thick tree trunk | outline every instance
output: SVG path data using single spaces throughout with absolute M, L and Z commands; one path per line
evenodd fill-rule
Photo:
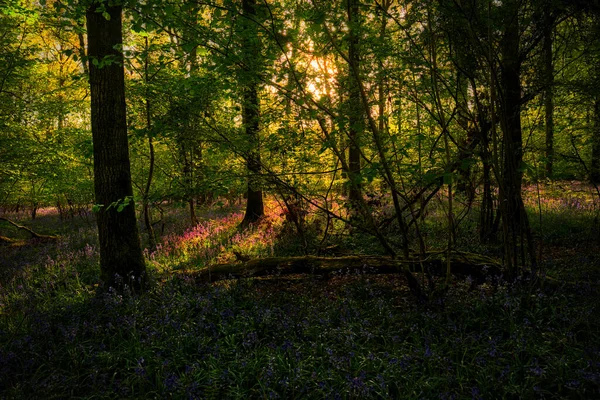
M 260 219 L 264 214 L 264 209 L 260 178 L 261 170 L 261 165 L 259 139 L 260 105 L 258 95 L 258 67 L 256 58 L 260 53 L 259 40 L 255 21 L 251 20 L 256 17 L 256 0 L 242 0 L 242 6 L 243 14 L 248 17 L 243 19 L 242 45 L 243 59 L 246 69 L 243 74 L 246 75 L 243 83 L 242 104 L 243 123 L 249 146 L 246 159 L 248 174 L 247 201 L 245 215 L 241 226 L 246 226 Z
M 359 0 L 347 0 L 347 15 L 349 27 L 349 40 L 348 44 L 349 48 L 348 64 L 349 70 L 349 96 L 348 135 L 349 139 L 348 162 L 349 168 L 348 175 L 350 180 L 349 195 L 350 204 L 353 210 L 352 215 L 356 216 L 359 200 L 362 196 L 360 145 L 362 133 L 364 130 L 364 118 L 361 105 L 360 90 L 357 76 L 360 66 L 359 48 L 360 44 L 358 32 L 359 16 Z
M 108 2 L 103 2 L 109 18 L 96 11 L 98 4 L 92 5 L 86 12 L 88 39 L 88 53 L 92 61 L 90 65 L 91 109 L 94 161 L 94 178 L 96 201 L 100 208 L 97 214 L 97 220 L 100 248 L 100 258 L 101 276 L 107 290 L 110 286 L 117 290 L 123 290 L 126 284 L 138 290 L 145 287 L 146 273 L 137 227 L 131 180 L 127 132 L 123 56 L 118 49 L 122 44 L 121 6 L 110 6 Z
M 503 161 L 502 178 L 500 184 L 500 204 L 504 233 L 505 256 L 509 274 L 516 274 L 516 266 L 520 264 L 518 259 L 520 254 L 525 264 L 524 238 L 530 239 L 530 228 L 523 202 L 521 188 L 523 155 L 521 117 L 521 80 L 520 35 L 518 18 L 518 11 L 519 3 L 515 0 L 511 0 L 504 3 L 507 9 L 505 30 L 501 45 L 501 117 L 501 123 L 503 134 Z M 533 240 L 527 240 L 530 262 L 534 268 L 536 263 Z

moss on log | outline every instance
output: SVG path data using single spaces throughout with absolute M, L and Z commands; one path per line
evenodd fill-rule
M 396 259 L 380 256 L 355 256 L 333 257 L 302 256 L 298 257 L 274 257 L 250 260 L 242 263 L 220 264 L 213 265 L 198 271 L 195 275 L 199 281 L 208 282 L 222 279 L 243 278 L 297 274 L 330 275 L 336 273 L 376 274 L 404 273 L 408 272 L 420 272 L 424 270 L 433 275 L 442 276 L 446 275 L 447 259 L 447 252 L 431 252 L 422 258 Z M 491 258 L 476 254 L 460 252 L 451 252 L 450 257 L 451 273 L 456 275 L 469 276 L 478 281 L 483 282 L 488 276 L 499 276 L 503 273 L 499 262 Z

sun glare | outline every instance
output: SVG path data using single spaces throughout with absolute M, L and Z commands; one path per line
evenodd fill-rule
M 308 70 L 311 76 L 308 81 L 306 88 L 307 91 L 312 94 L 315 98 L 319 99 L 324 96 L 331 96 L 333 93 L 333 89 L 336 85 L 337 69 L 327 58 L 315 57 L 310 61 Z

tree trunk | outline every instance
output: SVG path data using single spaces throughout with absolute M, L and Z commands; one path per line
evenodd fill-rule
M 349 103 L 348 120 L 349 124 L 348 131 L 349 142 L 348 159 L 349 170 L 348 173 L 350 181 L 349 196 L 350 203 L 352 210 L 352 215 L 356 216 L 359 200 L 362 196 L 360 145 L 362 133 L 364 130 L 364 119 L 361 104 L 359 83 L 356 75 L 359 74 L 360 63 L 359 48 L 360 44 L 358 31 L 359 19 L 359 0 L 347 0 L 347 15 L 349 27 L 349 54 L 348 58 L 349 76 Z
M 246 159 L 248 174 L 247 199 L 245 215 L 241 226 L 246 226 L 257 221 L 264 215 L 264 209 L 262 191 L 260 187 L 261 162 L 259 140 L 260 105 L 258 95 L 258 63 L 256 59 L 260 53 L 259 39 L 255 20 L 256 16 L 256 0 L 242 0 L 242 10 L 245 17 L 243 21 L 242 44 L 243 60 L 246 69 L 243 73 L 244 77 L 242 99 L 242 111 L 243 123 L 248 143 L 248 150 Z
M 545 169 L 546 177 L 552 178 L 553 172 L 554 150 L 554 122 L 553 118 L 554 110 L 554 69 L 552 47 L 552 34 L 554 21 L 547 10 L 546 19 L 544 29 L 543 49 L 544 53 L 544 63 L 545 83 L 546 87 L 544 100 L 545 114 L 545 137 L 546 145 L 545 154 L 546 158 L 545 165 Z
M 127 132 L 123 56 L 119 49 L 122 45 L 122 6 L 112 6 L 106 1 L 101 4 L 105 7 L 107 18 L 95 10 L 99 7 L 97 3 L 89 7 L 86 14 L 88 37 L 88 53 L 92 61 L 89 66 L 91 94 L 91 114 L 94 161 L 94 179 L 96 202 L 100 207 L 97 216 L 97 220 L 100 248 L 100 257 L 101 277 L 107 290 L 111 287 L 121 292 L 127 284 L 137 290 L 145 288 L 146 272 L 137 227 L 131 179 Z
M 593 106 L 593 113 L 592 150 L 591 158 L 590 179 L 594 184 L 600 183 L 600 91 L 595 89 L 595 94 Z M 588 59 L 588 61 L 593 67 L 592 75 L 594 82 L 600 82 L 600 58 L 598 53 L 591 53 Z M 592 32 L 600 32 L 600 7 L 592 7 Z
M 143 205 L 144 222 L 146 229 L 148 233 L 148 244 L 150 251 L 154 251 L 156 247 L 156 238 L 151 219 L 151 214 L 149 202 L 149 195 L 154 172 L 155 160 L 155 154 L 153 141 L 152 137 L 148 137 L 148 141 L 150 157 L 150 162 L 148 176 L 144 192 Z M 149 100 L 147 100 L 147 106 L 149 109 Z
M 148 243 L 150 251 L 154 251 L 156 247 L 156 239 L 154 230 L 152 225 L 150 208 L 149 203 L 149 196 L 154 172 L 155 162 L 155 155 L 153 139 L 151 132 L 152 125 L 151 112 L 150 95 L 148 87 L 149 83 L 149 43 L 147 35 L 145 41 L 145 45 L 146 55 L 144 65 L 144 79 L 146 87 L 145 97 L 146 127 L 148 138 L 149 152 L 150 160 L 147 180 L 143 195 L 143 206 L 144 222 L 148 235 Z
M 600 96 L 597 92 L 596 97 L 594 104 L 594 111 L 593 116 L 594 120 L 592 138 L 592 149 L 591 172 L 591 181 L 596 184 L 600 183 Z
M 84 36 L 83 21 L 78 21 L 77 23 L 78 31 L 77 36 L 78 34 L 78 39 L 79 45 L 78 49 L 79 57 L 85 76 L 89 76 L 89 70 L 86 51 L 86 45 Z
M 481 242 L 486 243 L 492 240 L 496 233 L 496 228 L 494 225 L 494 204 L 492 192 L 492 156 L 490 150 L 490 139 L 491 123 L 488 119 L 486 109 L 480 104 L 478 104 L 478 117 L 479 135 L 481 140 L 480 145 L 480 157 L 482 162 L 483 174 L 482 178 L 483 186 L 479 223 L 479 233 Z
M 521 193 L 523 155 L 521 117 L 521 77 L 520 38 L 518 10 L 519 5 L 516 0 L 510 0 L 504 4 L 507 9 L 504 34 L 500 45 L 501 49 L 500 81 L 501 105 L 501 123 L 503 134 L 503 166 L 500 192 L 502 196 L 500 200 L 504 233 L 505 256 L 509 275 L 514 274 L 519 263 L 518 258 L 521 254 L 524 262 L 524 236 L 530 237 L 530 231 L 527 216 L 525 211 Z M 533 242 L 528 240 L 529 255 L 532 266 L 536 264 Z

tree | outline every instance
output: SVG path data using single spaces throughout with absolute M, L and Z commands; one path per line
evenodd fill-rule
M 358 82 L 358 76 L 360 68 L 360 38 L 359 34 L 360 28 L 360 7 L 359 0 L 347 0 L 346 8 L 348 25 L 348 58 L 347 60 L 349 73 L 348 114 L 348 137 L 349 141 L 348 152 L 348 161 L 349 169 L 348 173 L 350 180 L 349 198 L 354 215 L 362 196 L 361 171 L 361 152 L 360 145 L 364 129 L 364 119 L 361 105 L 360 90 Z
M 589 61 L 592 68 L 591 74 L 592 80 L 591 84 L 594 93 L 593 98 L 593 111 L 592 144 L 591 171 L 590 177 L 592 182 L 596 184 L 600 183 L 600 91 L 598 90 L 600 86 L 600 65 L 599 58 L 600 50 L 597 45 L 592 45 Z M 600 30 L 600 4 L 595 7 L 591 7 L 590 11 L 592 23 L 591 31 L 594 33 L 591 36 L 596 38 Z M 597 41 L 592 41 L 596 43 Z
M 242 0 L 243 17 L 242 22 L 242 61 L 245 67 L 242 94 L 242 112 L 243 124 L 248 143 L 248 149 L 246 156 L 248 175 L 247 200 L 245 215 L 242 223 L 242 227 L 255 222 L 264 215 L 264 209 L 262 191 L 260 187 L 259 176 L 261 172 L 261 164 L 259 143 L 260 104 L 258 94 L 258 58 L 260 54 L 260 44 L 256 24 L 256 0 Z
M 544 99 L 545 117 L 545 146 L 546 144 L 545 155 L 546 159 L 545 166 L 545 173 L 548 178 L 552 178 L 553 173 L 554 155 L 554 70 L 553 53 L 552 49 L 553 41 L 552 37 L 555 17 L 552 14 L 549 6 L 544 11 L 543 53 L 544 67 L 544 83 L 546 87 Z
M 101 276 L 107 289 L 111 287 L 122 291 L 127 284 L 139 291 L 145 287 L 146 273 L 137 226 L 131 179 L 127 132 L 124 74 L 122 47 L 122 6 L 112 5 L 107 1 L 103 0 L 88 7 L 86 14 L 88 37 L 88 53 L 90 60 L 91 113 L 94 162 L 94 182 L 97 207 L 97 220 L 100 248 L 100 258 Z

